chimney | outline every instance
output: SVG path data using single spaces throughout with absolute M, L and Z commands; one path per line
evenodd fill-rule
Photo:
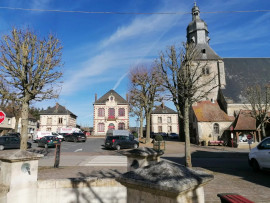
M 126 94 L 126 99 L 127 103 L 129 99 L 128 97 L 128 94 Z
M 164 103 L 163 101 L 161 105 L 162 109 L 164 109 Z
M 95 103 L 97 100 L 97 94 L 95 94 Z

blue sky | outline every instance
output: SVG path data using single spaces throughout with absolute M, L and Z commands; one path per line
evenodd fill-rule
M 0 0 L 0 7 L 78 11 L 115 12 L 146 12 L 150 13 L 157 12 L 180 12 L 176 15 L 127 15 L 105 14 L 93 14 L 27 11 L 4 9 L 0 8 L 0 35 L 8 34 L 13 26 L 23 28 L 29 27 L 41 36 L 46 36 L 50 33 L 55 34 L 61 41 L 63 46 L 64 82 L 59 99 L 35 103 L 35 106 L 46 108 L 54 105 L 56 101 L 65 106 L 71 111 L 78 116 L 77 123 L 86 126 L 93 126 L 93 104 L 96 93 L 100 97 L 112 88 L 125 98 L 128 88 L 128 73 L 130 68 L 142 63 L 149 64 L 157 57 L 160 51 L 165 50 L 167 46 L 180 44 L 186 40 L 186 28 L 191 20 L 191 14 L 183 14 L 186 12 L 190 12 L 194 1 L 190 0 L 79 0 Z M 208 25 L 210 39 L 210 46 L 222 57 L 270 57 L 270 12 L 248 12 L 246 13 L 201 13 L 201 17 Z M 265 10 L 270 10 L 270 0 L 198 0 L 197 4 L 202 12 L 229 11 Z M 131 125 L 136 126 L 132 119 Z

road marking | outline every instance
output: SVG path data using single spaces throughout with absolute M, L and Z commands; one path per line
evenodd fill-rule
M 93 158 L 89 161 L 84 162 L 79 165 L 88 166 L 127 166 L 127 157 L 125 156 L 97 156 Z
M 78 149 L 73 152 L 76 152 L 83 151 L 81 150 L 83 149 Z

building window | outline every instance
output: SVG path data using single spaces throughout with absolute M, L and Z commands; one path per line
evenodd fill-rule
M 100 117 L 104 117 L 105 115 L 105 109 L 103 108 L 99 108 L 98 111 L 98 116 Z
M 205 75 L 209 75 L 210 74 L 210 70 L 209 67 L 203 67 L 202 70 L 202 74 Z
M 162 117 L 158 117 L 158 123 L 162 123 Z
M 115 109 L 113 108 L 109 108 L 108 113 L 108 118 L 115 118 Z
M 219 124 L 215 123 L 213 127 L 214 133 L 215 134 L 219 134 Z
M 158 126 L 158 131 L 159 133 L 164 132 L 162 130 L 162 126 Z
M 112 95 L 110 98 L 110 101 L 113 101 L 114 99 L 114 97 Z
M 115 129 L 115 127 L 113 123 L 110 123 L 108 127 L 108 129 Z
M 167 123 L 171 123 L 171 117 L 167 117 Z
M 52 125 L 52 118 L 47 118 L 47 125 Z
M 45 130 L 50 132 L 51 130 L 51 128 L 48 128 Z
M 104 132 L 105 130 L 104 123 L 98 123 L 98 132 Z
M 61 124 L 63 123 L 63 118 L 58 118 L 58 123 Z
M 172 131 L 172 126 L 168 126 L 168 133 L 171 133 Z
M 119 116 L 125 116 L 125 109 L 123 108 L 119 108 L 118 112 Z
M 120 130 L 124 130 L 125 128 L 125 124 L 123 123 L 119 123 L 118 126 L 119 131 Z

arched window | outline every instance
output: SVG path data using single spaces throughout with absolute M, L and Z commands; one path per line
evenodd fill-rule
M 113 123 L 110 123 L 108 127 L 108 129 L 115 129 L 115 127 Z
M 214 134 L 219 134 L 219 124 L 217 123 L 215 123 L 213 127 Z
M 119 116 L 125 116 L 125 109 L 123 108 L 119 108 L 118 113 Z
M 105 130 L 104 123 L 98 123 L 98 132 L 104 132 Z
M 125 128 L 125 124 L 123 123 L 119 123 L 118 126 L 118 130 L 124 130 Z
M 105 109 L 103 108 L 99 108 L 98 111 L 98 116 L 100 117 L 104 117 L 105 115 Z

